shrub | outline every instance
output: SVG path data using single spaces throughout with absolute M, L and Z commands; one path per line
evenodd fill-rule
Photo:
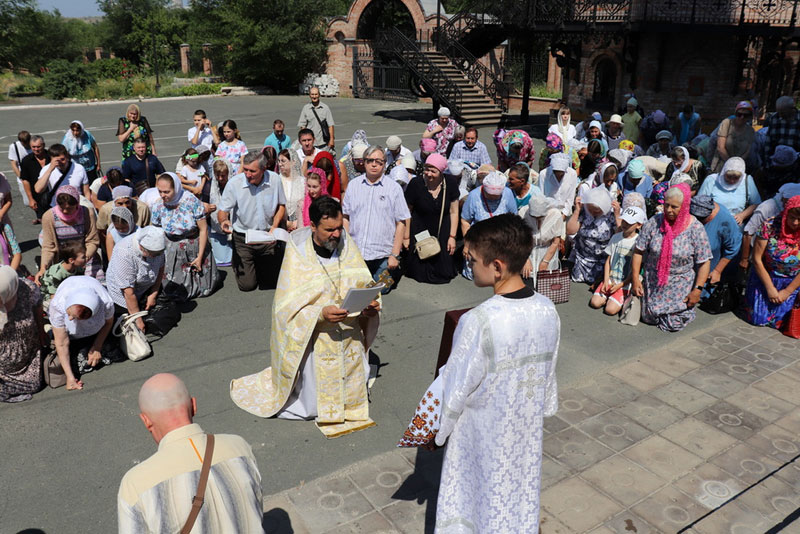
M 71 62 L 62 59 L 59 59 L 48 62 L 47 69 L 43 77 L 43 89 L 46 96 L 55 99 L 62 99 L 68 97 L 72 97 L 77 98 L 81 96 L 85 88 L 89 86 L 93 80 L 86 66 L 81 63 Z
M 97 80 L 106 79 L 120 79 L 129 77 L 134 74 L 135 68 L 127 62 L 119 58 L 103 58 L 88 64 L 88 68 L 90 72 Z
M 218 94 L 224 84 L 216 83 L 201 83 L 182 87 L 181 89 L 184 96 L 193 96 L 213 94 Z

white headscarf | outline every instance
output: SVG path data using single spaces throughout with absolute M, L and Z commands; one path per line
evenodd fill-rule
M 727 191 L 735 191 L 747 177 L 746 172 L 746 165 L 743 159 L 739 157 L 730 157 L 725 163 L 722 169 L 717 176 L 717 183 L 720 188 Z M 741 173 L 738 181 L 733 184 L 729 184 L 725 179 L 726 173 L 732 171 Z
M 483 190 L 486 194 L 495 195 L 500 195 L 502 194 L 507 182 L 507 178 L 504 174 L 497 171 L 494 171 L 485 177 L 482 183 Z
M 604 188 L 593 188 L 583 193 L 581 199 L 583 204 L 585 220 L 587 224 L 594 220 L 594 216 L 592 216 L 588 209 L 588 205 L 591 204 L 596 206 L 602 210 L 602 216 L 606 215 L 612 210 L 610 193 Z
M 571 163 L 571 158 L 566 154 L 562 152 L 558 152 L 553 154 L 549 157 L 551 169 L 555 171 L 566 171 L 570 167 Z
M 604 177 L 605 173 L 608 168 L 613 167 L 618 170 L 617 165 L 612 162 L 605 162 L 596 173 L 595 180 L 595 186 L 599 186 L 604 184 Z
M 101 309 L 102 301 L 95 291 L 87 287 L 80 287 L 69 293 L 65 299 L 65 310 L 74 305 L 80 305 L 86 307 L 92 312 L 92 316 L 95 316 Z
M 685 173 L 690 165 L 690 155 L 687 149 L 682 146 L 675 147 L 682 152 L 684 157 L 681 167 L 675 170 L 675 173 Z
M 691 185 L 693 181 L 692 177 L 685 173 L 675 172 L 669 181 L 669 186 L 670 188 L 678 185 L 684 183 Z
M 14 300 L 17 294 L 19 283 L 19 278 L 16 271 L 8 265 L 0 266 L 0 331 L 3 330 L 8 321 L 8 314 L 11 310 L 7 310 L 7 304 Z
M 627 166 L 628 162 L 633 158 L 633 154 L 630 151 L 618 149 L 613 149 L 608 152 L 608 157 L 618 161 L 620 166 L 620 170 L 624 170 Z
M 85 134 L 86 130 L 83 124 L 79 119 L 71 121 L 65 134 L 64 141 L 68 152 L 73 156 L 79 156 L 91 150 L 91 146 L 85 146 L 84 143 Z M 72 134 L 71 125 L 74 124 L 78 124 L 81 129 L 80 135 L 76 137 Z
M 529 202 L 529 210 L 528 212 L 531 217 L 544 217 L 550 209 L 556 209 L 560 210 L 564 207 L 562 203 L 553 198 L 540 195 L 533 195 Z
M 171 172 L 165 172 L 172 179 L 174 188 L 174 193 L 173 198 L 169 201 L 164 203 L 165 206 L 172 207 L 176 207 L 179 203 L 184 191 L 183 190 L 181 182 L 179 178 L 175 173 Z

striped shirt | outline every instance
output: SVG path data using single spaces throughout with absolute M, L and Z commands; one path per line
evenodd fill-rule
M 128 471 L 122 479 L 117 499 L 119 533 L 175 533 L 180 531 L 190 513 L 192 499 L 196 492 L 205 451 L 206 435 L 198 424 L 190 424 L 167 433 L 160 442 L 156 453 Z M 235 533 L 239 534 L 262 533 L 262 500 L 261 479 L 252 450 L 245 440 L 237 435 L 215 435 L 215 446 L 203 504 L 191 533 Z
M 486 164 L 491 164 L 491 160 L 486 147 L 479 139 L 472 148 L 467 147 L 465 142 L 463 140 L 455 143 L 448 159 L 474 163 L 478 166 Z
M 132 288 L 138 300 L 157 282 L 160 269 L 165 265 L 164 253 L 154 257 L 143 257 L 137 238 L 133 234 L 126 237 L 116 244 L 106 274 L 106 285 L 108 292 L 115 304 L 127 309 L 127 306 L 123 292 L 124 288 Z
M 375 183 L 370 183 L 364 174 L 349 183 L 342 202 L 343 213 L 349 218 L 349 231 L 365 260 L 383 259 L 391 255 L 397 223 L 411 218 L 404 196 L 403 188 L 395 181 L 382 175 Z

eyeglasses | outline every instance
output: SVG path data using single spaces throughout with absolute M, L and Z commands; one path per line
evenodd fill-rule
M 737 112 L 736 115 L 738 117 L 751 117 L 752 115 L 751 113 L 747 113 Z
M 368 158 L 364 160 L 367 164 L 377 164 L 382 165 L 385 163 L 385 159 L 377 158 Z

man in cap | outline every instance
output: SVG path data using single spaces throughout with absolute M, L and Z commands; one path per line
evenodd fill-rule
M 335 125 L 333 117 L 329 107 L 320 101 L 320 93 L 318 87 L 312 87 L 309 91 L 310 102 L 305 105 L 302 110 L 298 122 L 298 128 L 303 129 L 307 128 L 312 130 L 315 141 L 316 148 L 321 149 L 325 149 L 335 154 L 334 124 Z
M 634 145 L 639 145 L 640 125 L 642 121 L 642 117 L 637 110 L 638 102 L 633 96 L 626 101 L 626 113 L 621 117 L 623 122 L 623 132 L 626 138 L 634 143 Z
M 456 135 L 456 129 L 460 124 L 450 117 L 451 113 L 448 107 L 440 107 L 437 114 L 438 118 L 430 121 L 422 135 L 422 139 L 433 139 L 436 143 L 435 152 L 445 156 L 449 144 Z
M 571 166 L 572 160 L 566 153 L 555 153 L 550 156 L 550 164 L 545 170 L 540 180 L 542 191 L 544 195 L 554 199 L 563 205 L 562 212 L 565 218 L 572 214 L 578 182 L 577 172 Z
M 404 156 L 413 154 L 410 150 L 402 145 L 402 140 L 399 136 L 393 135 L 387 138 L 386 143 L 386 150 L 385 154 L 386 160 L 387 170 L 391 170 L 399 160 L 400 161 Z
M 110 224 L 111 211 L 116 207 L 125 207 L 130 210 L 132 214 L 137 227 L 142 228 L 150 224 L 151 215 L 151 211 L 148 205 L 135 197 L 133 189 L 129 186 L 121 185 L 112 189 L 112 201 L 102 205 L 98 212 L 97 221 L 97 230 L 104 234 Z
M 627 166 L 624 171 L 619 173 L 618 180 L 618 184 L 624 195 L 633 192 L 639 193 L 647 200 L 653 192 L 653 179 L 646 171 L 646 167 L 644 162 L 638 158 L 631 161 Z
M 690 206 L 690 213 L 702 223 L 708 238 L 712 254 L 708 284 L 715 285 L 721 282 L 733 281 L 736 276 L 736 260 L 739 255 L 742 243 L 742 232 L 733 216 L 726 207 L 715 202 L 710 195 L 698 195 L 692 198 Z M 701 301 L 709 297 L 715 289 L 706 287 L 702 292 Z
M 464 139 L 454 144 L 449 160 L 460 160 L 471 168 L 475 169 L 484 164 L 491 164 L 491 160 L 486 147 L 482 142 L 478 140 L 478 132 L 476 128 L 469 127 L 465 131 Z
M 673 137 L 672 133 L 668 130 L 661 130 L 655 135 L 656 142 L 650 145 L 645 155 L 666 161 L 670 159 L 670 153 L 674 147 L 674 144 L 672 143 Z
M 779 145 L 785 145 L 790 147 L 796 151 L 800 151 L 800 112 L 796 108 L 795 100 L 790 96 L 782 96 L 776 100 L 776 112 L 767 120 L 766 125 L 767 133 L 762 160 L 767 162 L 767 167 L 771 166 L 770 158 L 773 154 Z
M 624 125 L 622 117 L 618 114 L 613 114 L 607 122 L 606 125 L 606 141 L 608 145 L 608 149 L 611 150 L 618 149 L 620 142 L 627 138 L 623 132 Z
M 261 524 L 263 520 L 261 478 L 254 455 L 248 443 L 238 435 L 224 434 L 208 435 L 193 419 L 197 412 L 196 398 L 191 397 L 185 384 L 175 374 L 155 374 L 143 384 L 138 394 L 139 417 L 158 446 L 158 450 L 151 456 L 131 468 L 122 479 L 117 498 L 119 533 L 165 532 L 181 532 L 190 517 L 206 457 L 210 463 L 199 515 L 195 516 L 195 528 L 190 527 L 185 531 L 222 532 L 264 532 Z
M 461 226 L 462 234 L 465 235 L 471 226 L 477 222 L 506 213 L 517 215 L 517 205 L 512 190 L 506 186 L 507 182 L 506 175 L 498 171 L 493 171 L 484 178 L 481 186 L 471 191 L 468 195 L 461 209 Z M 464 264 L 463 276 L 472 281 L 472 270 L 468 262 Z
M 124 160 L 122 164 L 122 173 L 124 178 L 132 184 L 134 189 L 138 194 L 150 187 L 154 187 L 157 176 L 165 172 L 164 166 L 154 154 L 147 155 L 147 146 L 143 138 L 137 138 L 133 144 L 133 154 Z

